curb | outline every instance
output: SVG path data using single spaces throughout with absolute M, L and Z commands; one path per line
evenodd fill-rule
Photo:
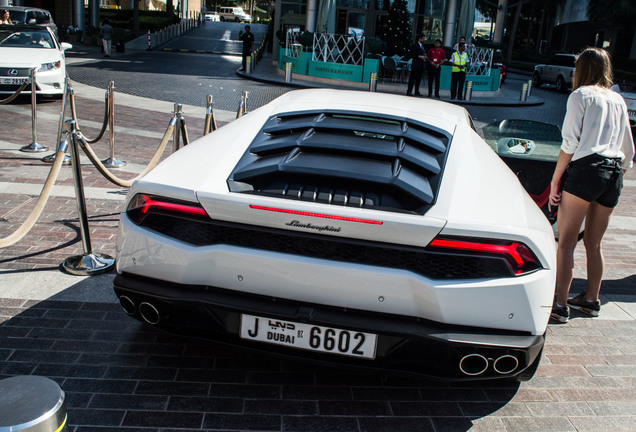
M 249 80 L 269 84 L 281 85 L 299 89 L 306 88 L 324 88 L 324 85 L 309 83 L 305 81 L 287 82 L 279 78 L 268 78 L 262 75 L 258 76 L 237 69 L 235 72 L 238 77 Z M 531 95 L 530 101 L 523 102 L 519 101 L 496 102 L 498 101 L 477 101 L 473 100 L 469 101 L 455 101 L 443 100 L 446 102 L 456 104 L 462 106 L 486 106 L 509 107 L 527 107 L 544 105 L 545 101 Z M 333 88 L 347 87 L 345 86 L 337 86 L 335 84 Z M 361 90 L 357 88 L 349 88 L 353 90 Z

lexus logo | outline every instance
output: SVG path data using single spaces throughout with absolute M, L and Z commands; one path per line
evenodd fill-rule
M 8 75 L 13 76 L 17 76 L 18 74 L 18 70 L 16 69 L 11 69 L 8 71 Z

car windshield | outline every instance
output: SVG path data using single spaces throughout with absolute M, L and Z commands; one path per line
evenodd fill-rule
M 0 47 L 36 48 L 54 48 L 55 45 L 51 36 L 46 30 L 24 30 L 2 29 L 0 32 Z
M 560 127 L 551 124 L 526 120 L 510 119 L 493 123 L 483 127 L 482 132 L 485 140 L 498 155 L 509 157 L 554 162 L 558 159 L 562 138 Z

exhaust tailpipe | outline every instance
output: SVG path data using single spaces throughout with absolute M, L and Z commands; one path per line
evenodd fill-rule
M 474 353 L 462 357 L 459 363 L 459 367 L 462 373 L 472 376 L 480 375 L 486 371 L 488 367 L 488 359 L 482 355 Z
M 497 358 L 494 362 L 493 367 L 496 372 L 500 374 L 507 374 L 512 372 L 518 367 L 519 363 L 518 359 L 514 356 L 510 355 L 504 355 Z
M 129 315 L 134 315 L 136 311 L 135 305 L 134 302 L 128 297 L 123 295 L 119 297 L 120 304 L 124 311 Z
M 159 311 L 156 307 L 151 304 L 147 302 L 144 302 L 139 305 L 139 311 L 142 318 L 148 323 L 154 325 L 158 324 L 160 320 L 160 316 Z

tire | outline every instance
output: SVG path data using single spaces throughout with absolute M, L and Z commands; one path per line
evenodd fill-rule
M 220 20 L 221 22 L 225 22 L 225 18 L 222 16 L 221 15 Z
M 532 77 L 532 83 L 533 87 L 537 88 L 541 86 L 542 83 L 539 74 L 536 72 L 535 71 Z
M 235 18 L 235 20 L 234 20 L 236 23 L 240 23 L 240 19 L 239 18 Z
M 557 91 L 562 92 L 566 91 L 567 89 L 567 87 L 563 78 L 564 77 L 559 76 L 556 81 L 556 87 Z

